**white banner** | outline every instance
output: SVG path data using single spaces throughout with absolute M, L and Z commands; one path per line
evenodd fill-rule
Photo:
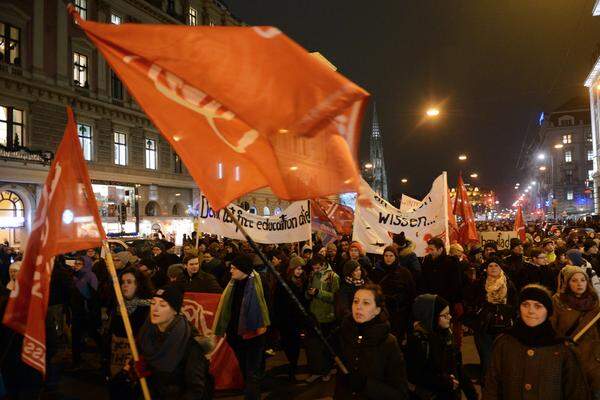
M 479 233 L 480 237 L 481 244 L 484 245 L 488 242 L 496 242 L 498 250 L 510 249 L 510 239 L 519 237 L 518 236 L 516 231 L 485 231 Z
M 402 194 L 401 198 L 400 209 L 401 212 L 412 212 L 420 207 L 424 203 L 421 201 L 413 198 L 405 194 Z
M 267 244 L 290 243 L 309 240 L 311 235 L 311 220 L 310 207 L 308 201 L 299 201 L 291 204 L 277 216 L 261 216 L 250 213 L 231 203 L 228 207 L 238 219 L 253 240 L 259 243 Z M 216 212 L 211 208 L 206 198 L 202 195 L 200 203 L 198 219 L 200 232 L 222 236 L 234 239 L 245 240 L 244 236 L 223 210 Z
M 379 196 L 369 187 L 365 184 L 366 195 L 361 194 L 361 198 L 370 199 L 373 206 L 367 207 L 362 205 L 360 199 L 356 206 L 353 233 L 353 240 L 358 241 L 365 246 L 366 251 L 370 253 L 382 254 L 385 247 L 392 244 L 392 234 L 398 234 L 404 232 L 406 238 L 414 243 L 417 256 L 426 256 L 427 241 L 432 238 L 439 237 L 448 245 L 447 226 L 448 219 L 447 206 L 447 187 L 446 172 L 436 178 L 429 193 L 424 199 L 421 206 L 413 212 L 407 213 L 396 208 Z

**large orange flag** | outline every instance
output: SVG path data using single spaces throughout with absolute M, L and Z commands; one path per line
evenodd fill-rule
M 478 242 L 479 240 L 475 223 L 473 211 L 470 203 L 468 199 L 468 195 L 461 175 L 459 175 L 458 184 L 456 190 L 456 195 L 453 212 L 455 216 L 460 216 L 462 220 L 459 226 L 459 237 L 458 239 L 461 244 L 465 245 L 472 242 Z
M 328 222 L 332 224 L 337 232 L 342 235 L 351 235 L 353 230 L 354 212 L 350 207 L 337 203 L 326 198 L 322 198 L 318 199 L 313 199 L 310 204 L 319 211 L 319 215 L 324 215 Z
M 105 235 L 98 212 L 97 206 L 78 137 L 72 110 L 67 108 L 68 120 L 65 132 L 49 171 L 37 209 L 19 273 L 16 287 L 11 293 L 3 320 L 4 324 L 24 335 L 22 354 L 23 361 L 44 374 L 45 370 L 45 319 L 49 297 L 50 280 L 55 256 L 61 254 L 92 247 L 100 247 Z
M 456 218 L 453 212 L 453 208 L 451 199 L 450 194 L 450 190 L 448 190 L 448 202 L 447 206 L 448 216 L 448 222 L 449 236 L 450 244 L 458 243 L 460 235 L 459 230 L 457 223 Z
M 354 158 L 368 93 L 335 71 L 273 27 L 194 27 L 151 24 L 133 24 L 111 25 L 82 20 L 70 5 L 73 17 L 102 54 L 155 125 L 174 148 L 213 207 L 218 210 L 244 194 L 268 185 L 278 197 L 287 200 L 310 199 L 343 192 L 357 192 L 359 184 L 359 172 Z
M 515 218 L 514 229 L 517 233 L 518 236 L 522 242 L 525 242 L 526 238 L 525 225 L 524 219 L 522 211 L 522 206 L 518 206 L 516 216 Z

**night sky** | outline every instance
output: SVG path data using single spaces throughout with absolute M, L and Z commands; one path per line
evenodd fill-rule
M 415 196 L 425 195 L 434 178 L 444 169 L 449 172 L 449 185 L 454 186 L 461 165 L 467 182 L 498 191 L 503 207 L 514 201 L 514 183 L 525 177 L 514 167 L 524 138 L 535 134 L 540 113 L 554 109 L 576 95 L 587 96 L 583 83 L 592 66 L 594 52 L 600 41 L 600 17 L 592 17 L 593 0 L 382 0 L 376 1 L 338 0 L 225 0 L 231 12 L 249 25 L 275 25 L 310 51 L 319 51 L 338 67 L 340 72 L 370 92 L 377 106 L 384 144 L 385 159 L 391 196 L 397 196 L 404 191 Z M 365 117 L 361 149 L 362 163 L 367 160 L 372 108 Z M 423 121 L 424 110 L 431 104 L 441 106 L 442 117 L 435 121 Z M 469 157 L 467 163 L 459 165 L 458 154 L 465 152 Z M 467 177 L 472 171 L 479 174 L 477 181 Z M 407 186 L 399 182 L 404 176 L 410 180 Z

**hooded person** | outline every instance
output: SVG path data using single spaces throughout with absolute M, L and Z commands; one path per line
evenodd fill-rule
M 439 295 L 429 294 L 424 294 L 417 297 L 413 305 L 414 331 L 409 335 L 407 345 L 407 365 L 410 365 L 409 374 L 409 379 L 415 386 L 415 392 L 418 398 L 427 399 L 452 400 L 460 398 L 461 390 L 468 400 L 477 400 L 477 394 L 473 385 L 463 371 L 460 352 L 453 343 L 453 336 L 450 328 L 451 316 L 449 303 Z
M 369 259 L 366 255 L 364 248 L 362 244 L 354 240 L 350 245 L 348 249 L 348 259 L 353 260 L 359 262 L 364 271 L 366 271 L 367 274 L 371 272 L 372 268 L 372 265 Z
M 600 311 L 599 299 L 595 291 L 592 287 L 585 271 L 579 267 L 573 266 L 566 266 L 561 271 L 559 277 L 558 291 L 552 298 L 554 311 L 550 319 L 553 327 L 558 335 L 571 338 L 581 332 Z M 596 326 L 586 331 L 578 340 L 573 348 L 585 374 L 594 399 L 600 399 L 600 360 L 598 356 L 600 352 L 600 334 Z
M 205 356 L 215 347 L 212 339 L 201 335 L 180 312 L 183 304 L 183 294 L 178 286 L 170 285 L 155 291 L 151 300 L 150 316 L 141 328 L 137 340 L 142 361 L 136 368 L 138 375 L 146 376 L 152 398 L 161 400 L 192 399 L 207 400 L 213 398 L 214 386 L 214 381 L 209 371 L 209 362 Z
M 340 321 L 347 315 L 351 314 L 352 304 L 354 294 L 358 288 L 365 285 L 365 273 L 360 263 L 354 260 L 349 260 L 344 263 L 343 270 L 343 275 L 340 281 L 340 288 L 335 297 L 335 308 L 336 318 Z
M 254 270 L 252 258 L 247 255 L 243 254 L 235 257 L 230 264 L 231 279 L 221 296 L 214 320 L 213 330 L 216 336 L 222 336 L 226 335 L 226 339 L 236 356 L 245 382 L 244 395 L 247 400 L 260 399 L 260 385 L 264 372 L 264 356 L 267 328 L 271 323 L 261 276 Z
M 577 266 L 582 268 L 585 271 L 592 286 L 598 295 L 600 296 L 600 279 L 597 275 L 592 266 L 583 256 L 583 254 L 580 250 L 576 249 L 570 249 L 565 253 L 567 260 L 567 265 Z
M 533 284 L 524 287 L 519 294 L 519 315 L 514 327 L 495 341 L 490 366 L 486 373 L 483 389 L 483 398 L 491 400 L 536 399 L 552 400 L 573 399 L 589 399 L 588 387 L 581 367 L 574 352 L 554 330 L 550 321 L 554 311 L 553 301 L 550 293 L 544 286 Z
M 413 242 L 406 238 L 403 232 L 395 236 L 394 234 L 393 241 L 397 248 L 398 254 L 398 263 L 403 266 L 407 268 L 413 275 L 413 279 L 417 282 L 419 281 L 421 270 L 421 264 L 415 252 L 415 245 Z

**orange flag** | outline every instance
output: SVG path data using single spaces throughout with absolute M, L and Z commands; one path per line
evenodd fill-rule
M 320 198 L 311 200 L 311 205 L 319 210 L 319 215 L 324 215 L 327 220 L 332 224 L 337 232 L 342 235 L 351 235 L 353 230 L 354 212 L 351 208 L 325 198 Z
M 522 211 L 522 206 L 518 206 L 516 216 L 515 218 L 514 229 L 516 231 L 519 238 L 522 242 L 525 242 L 526 238 L 525 225 L 524 219 Z
M 472 208 L 468 199 L 468 195 L 461 175 L 459 175 L 458 184 L 456 190 L 456 195 L 453 212 L 455 216 L 460 216 L 462 220 L 459 226 L 459 235 L 458 240 L 461 244 L 465 245 L 472 242 L 477 242 L 479 241 Z
M 244 194 L 269 185 L 277 197 L 287 200 L 310 199 L 343 192 L 357 192 L 359 185 L 359 172 L 354 158 L 368 93 L 310 54 L 274 27 L 193 27 L 151 24 L 133 24 L 111 25 L 82 20 L 71 5 L 69 11 L 155 125 L 178 153 L 194 179 L 215 209 L 220 209 Z
M 453 208 L 450 195 L 450 190 L 448 190 L 448 202 L 447 206 L 448 212 L 448 222 L 449 236 L 450 244 L 458 243 L 459 239 L 459 229 L 456 220 L 456 218 L 453 212 Z
M 24 335 L 22 358 L 25 363 L 45 374 L 45 319 L 49 297 L 50 279 L 54 263 L 54 256 L 82 249 L 101 246 L 105 235 L 98 212 L 97 206 L 78 137 L 72 110 L 67 108 L 68 120 L 65 132 L 49 171 L 37 209 L 19 273 L 15 289 L 11 292 L 3 320 L 4 324 Z

